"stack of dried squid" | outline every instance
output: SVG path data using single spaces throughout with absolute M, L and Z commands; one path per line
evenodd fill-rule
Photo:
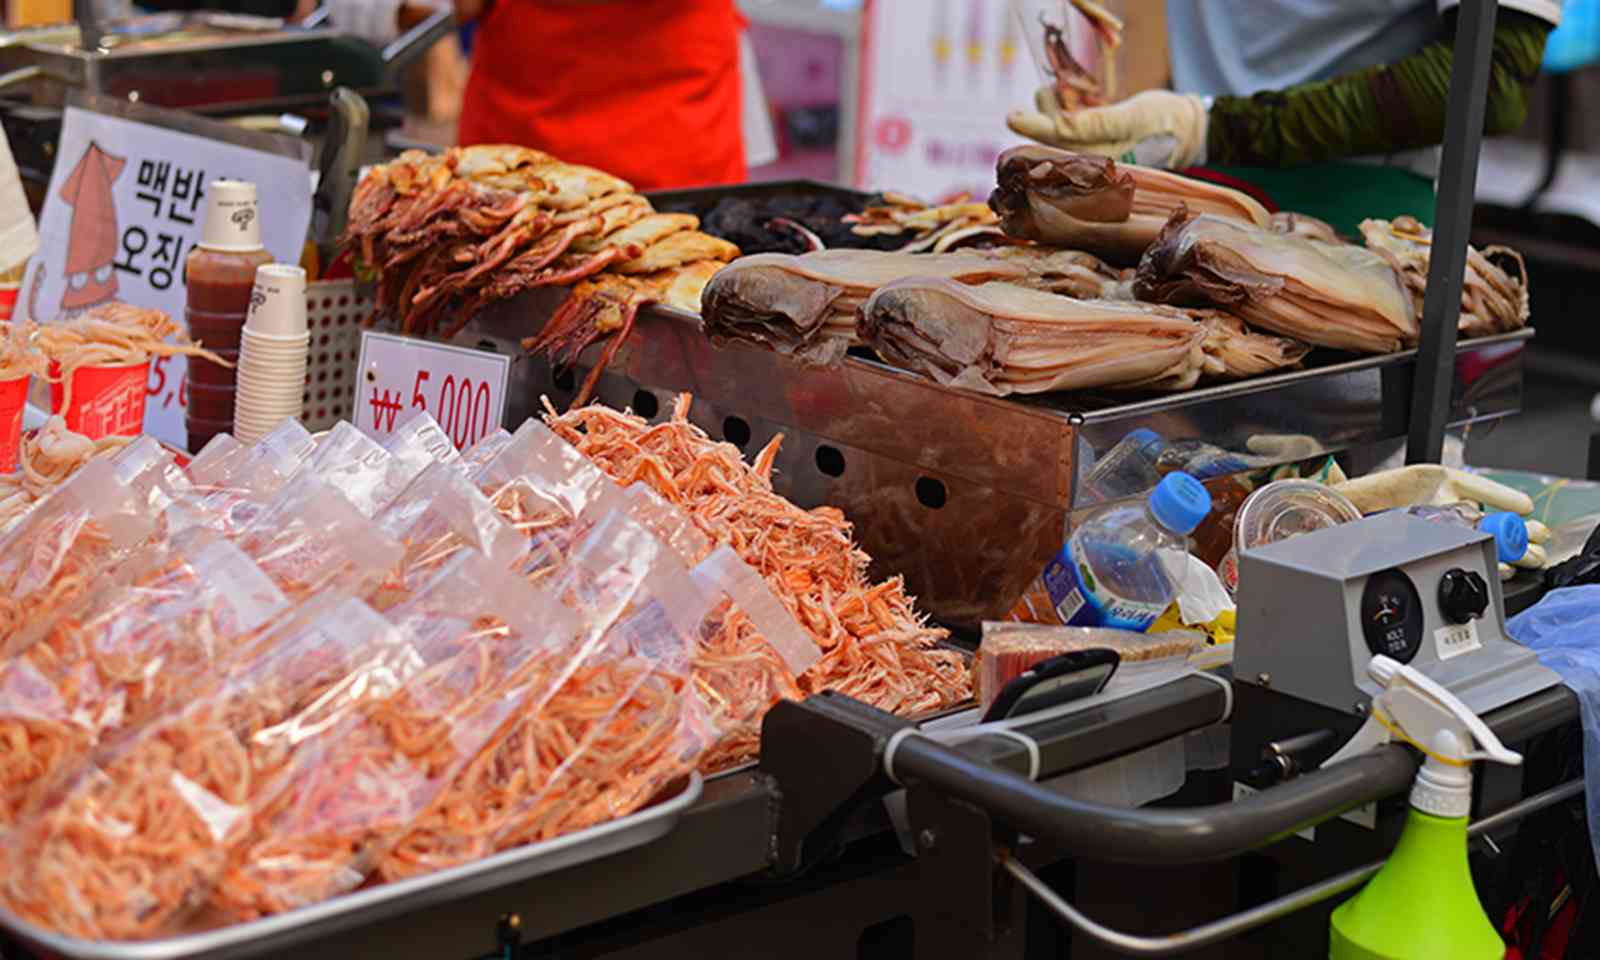
M 486 145 L 453 149 L 438 156 L 413 151 L 367 172 L 352 197 L 346 243 L 354 251 L 360 269 L 377 281 L 379 310 L 396 318 L 405 333 L 456 332 L 486 306 L 539 287 L 573 287 L 569 298 L 527 347 L 569 362 L 590 344 L 613 335 L 606 354 L 579 393 L 586 399 L 603 367 L 627 335 L 641 305 L 661 302 L 692 310 L 707 279 L 739 253 L 735 246 L 701 232 L 693 215 L 659 213 L 625 181 L 591 168 L 568 164 L 540 152 L 517 147 Z

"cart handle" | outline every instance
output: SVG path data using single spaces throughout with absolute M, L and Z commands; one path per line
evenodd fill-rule
M 1084 802 L 1066 797 L 1019 775 L 944 746 L 922 735 L 903 736 L 885 759 L 886 774 L 901 784 L 921 783 L 978 806 L 1029 835 L 1056 842 L 1074 857 L 1110 862 L 1171 865 L 1214 861 L 1233 857 L 1365 804 L 1403 791 L 1413 780 L 1417 763 L 1408 748 L 1392 744 L 1315 771 L 1256 794 L 1225 803 L 1176 809 L 1131 809 Z
M 1341 873 L 1321 882 L 1232 915 L 1184 931 L 1153 936 L 1131 934 L 1103 926 L 1076 909 L 1011 854 L 1003 852 L 998 856 L 999 864 L 1068 925 L 1112 950 L 1133 956 L 1152 957 L 1171 956 L 1218 943 L 1355 888 L 1377 873 L 1385 861 L 1381 860 Z M 1581 777 L 1528 798 L 1468 826 L 1468 837 L 1477 837 L 1580 795 L 1585 787 Z

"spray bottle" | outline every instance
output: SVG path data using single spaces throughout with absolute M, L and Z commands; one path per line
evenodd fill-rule
M 1482 760 L 1520 766 L 1522 755 L 1505 748 L 1489 728 L 1448 690 L 1419 671 L 1379 654 L 1369 664 L 1368 673 L 1384 690 L 1373 700 L 1368 722 L 1328 764 L 1396 739 L 1415 745 L 1426 757 L 1413 785 L 1408 816 L 1400 841 L 1383 867 L 1357 895 L 1334 911 L 1331 924 L 1329 960 L 1502 960 L 1507 948 L 1477 897 L 1467 862 L 1467 830 L 1472 794 L 1471 762 Z

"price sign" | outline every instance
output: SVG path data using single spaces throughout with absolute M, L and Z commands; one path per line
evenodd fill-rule
M 362 334 L 354 408 L 354 425 L 373 438 L 383 440 L 415 412 L 427 411 L 436 419 L 458 449 L 464 449 L 501 426 L 505 409 L 510 357 L 494 353 L 371 331 Z

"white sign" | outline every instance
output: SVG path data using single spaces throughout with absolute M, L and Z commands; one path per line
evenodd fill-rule
M 861 95 L 857 134 L 856 185 L 866 190 L 896 190 L 936 203 L 964 193 L 981 203 L 993 188 L 995 162 L 1001 151 L 1025 141 L 1006 127 L 1005 116 L 1012 110 L 1033 109 L 1035 90 L 1042 84 L 1008 0 L 868 0 L 863 19 Z
M 500 354 L 369 331 L 362 334 L 354 404 L 354 424 L 373 439 L 383 440 L 416 411 L 430 412 L 459 450 L 466 448 L 501 426 L 505 410 L 510 358 Z
M 1467 623 L 1442 627 L 1435 630 L 1436 649 L 1439 660 L 1444 661 L 1482 648 L 1475 621 L 1470 619 Z
M 24 278 L 19 312 L 44 324 L 113 299 L 164 311 L 182 324 L 186 299 L 183 265 L 202 233 L 204 183 L 224 177 L 256 182 L 262 202 L 263 243 L 278 261 L 299 264 L 311 219 L 310 171 L 305 161 L 69 105 L 65 113 L 57 160 L 39 225 L 40 247 Z M 144 421 L 145 432 L 182 448 L 188 443 L 183 413 L 187 401 L 185 357 L 158 358 L 151 364 Z

